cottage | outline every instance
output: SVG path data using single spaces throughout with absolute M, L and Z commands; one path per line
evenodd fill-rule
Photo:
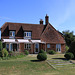
M 64 52 L 65 48 L 65 41 L 63 35 L 60 34 L 49 22 L 49 17 L 47 14 L 45 17 L 45 24 L 43 24 L 43 20 L 41 18 L 40 23 L 41 24 L 34 24 L 18 23 L 14 23 L 6 22 L 1 28 L 1 39 L 3 44 L 5 44 L 2 46 L 6 45 L 7 50 L 10 51 L 14 51 L 23 52 L 24 50 L 28 50 L 30 54 L 31 53 L 37 53 L 42 49 L 46 51 L 51 50 L 55 50 L 57 52 Z

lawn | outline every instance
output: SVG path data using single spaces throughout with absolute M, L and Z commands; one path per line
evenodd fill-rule
M 0 75 L 64 75 L 62 74 L 67 75 L 75 75 L 75 64 L 73 64 L 68 61 L 64 59 L 64 54 L 59 54 L 51 55 L 47 55 L 48 57 L 49 58 L 45 61 L 39 62 L 41 61 L 37 61 L 36 56 L 38 56 L 34 54 L 33 56 L 32 54 L 27 56 L 26 56 L 22 58 L 13 59 L 9 60 L 0 60 Z M 49 65 L 50 62 L 51 65 Z

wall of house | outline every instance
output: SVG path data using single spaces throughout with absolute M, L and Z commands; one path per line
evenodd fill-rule
M 65 44 L 61 44 L 61 52 L 64 53 L 65 51 Z
M 20 53 L 21 52 L 25 51 L 24 50 L 24 43 L 20 43 L 19 46 Z

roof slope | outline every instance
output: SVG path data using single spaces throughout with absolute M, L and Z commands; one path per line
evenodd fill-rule
M 40 37 L 42 33 L 42 31 L 44 27 L 44 25 L 40 24 L 42 25 L 38 24 L 30 24 L 18 23 L 12 23 L 8 22 L 4 24 L 1 28 L 2 29 L 1 32 L 2 33 L 8 25 L 8 29 L 11 30 L 15 30 L 17 35 L 18 31 L 19 33 L 20 28 L 22 28 L 24 32 L 25 31 L 31 31 L 32 33 L 32 39 L 40 39 Z
M 10 22 L 7 22 L 1 27 L 1 35 L 2 33 L 6 33 L 5 28 L 6 30 L 8 29 L 8 30 L 15 30 L 16 31 L 16 34 L 18 37 L 23 37 L 24 34 L 23 33 L 24 31 L 31 31 L 32 32 L 32 39 L 41 39 L 43 42 L 47 42 L 47 43 L 65 43 L 63 36 L 51 24 L 48 23 L 47 25 L 42 25 L 42 24 L 24 24 L 24 23 L 10 23 Z M 8 33 L 8 31 L 7 32 Z M 7 27 L 8 27 L 8 28 Z M 7 29 L 6 28 L 7 28 Z M 5 31 L 5 32 L 4 31 Z
M 45 29 L 41 36 L 41 40 L 48 43 L 65 43 L 63 36 L 50 24 L 48 24 Z

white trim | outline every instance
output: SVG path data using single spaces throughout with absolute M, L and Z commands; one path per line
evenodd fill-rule
M 39 43 L 35 43 L 34 45 L 34 49 L 35 53 L 39 53 Z M 38 52 L 36 52 L 36 50 L 35 45 L 38 44 Z
M 56 52 L 61 52 L 61 44 L 56 44 Z M 57 51 L 57 48 L 60 48 L 60 51 L 59 50 Z M 58 46 L 58 47 L 57 47 Z
M 31 43 L 25 43 L 24 44 L 24 49 L 29 49 L 28 50 L 32 48 L 29 48 L 29 44 L 31 45 Z M 25 44 L 26 44 L 26 48 L 25 48 Z M 28 48 L 27 48 L 27 44 L 28 44 Z

